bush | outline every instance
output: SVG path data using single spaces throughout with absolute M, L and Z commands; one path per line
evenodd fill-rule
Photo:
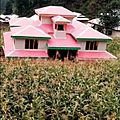
M 56 119 L 65 120 L 63 119 L 69 120 L 74 119 L 72 120 L 87 119 L 106 119 L 110 118 L 110 119 L 114 118 L 119 119 L 120 115 L 120 69 L 119 64 L 120 66 L 120 60 L 114 61 L 100 61 L 91 63 L 85 62 L 78 62 L 73 63 L 68 61 L 63 64 L 63 63 L 56 61 L 38 61 L 34 60 L 32 61 L 28 60 L 24 61 L 23 60 L 15 61 L 13 60 L 9 61 L 7 60 L 1 64 L 0 70 L 1 78 L 1 103 L 0 103 L 2 119 L 23 119 L 27 120 L 29 119 L 52 120 Z
M 85 62 L 79 61 L 81 62 L 75 62 L 65 61 L 64 63 L 59 61 L 32 60 L 28 59 L 20 60 L 5 59 L 1 59 L 0 66 L 0 116 L 1 120 L 97 120 L 95 119 L 102 120 L 115 120 L 113 119 L 120 120 L 120 56 L 119 51 L 120 45 L 119 47 L 120 40 L 116 38 L 113 42 L 108 45 L 108 50 L 110 51 L 118 57 L 118 59 L 114 61 L 107 61 Z

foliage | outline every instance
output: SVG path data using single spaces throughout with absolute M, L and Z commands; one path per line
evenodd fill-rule
M 94 18 L 100 14 L 100 12 L 105 11 L 107 10 L 105 9 L 110 7 L 108 6 L 115 6 L 113 7 L 112 8 L 116 7 L 118 10 L 119 6 L 119 0 L 112 0 L 112 3 L 111 0 L 106 0 L 108 1 L 102 0 L 91 0 L 93 1 L 89 0 L 25 0 L 27 1 L 23 0 L 10 0 L 7 2 L 11 2 L 10 1 L 14 4 L 12 5 L 13 9 L 12 12 L 21 16 L 30 16 L 34 14 L 34 8 L 44 7 L 45 6 L 52 5 L 63 6 L 73 11 L 79 12 L 91 18 Z
M 9 0 L 0 0 L 0 14 L 3 14 L 5 12 L 6 4 L 8 1 Z
M 120 23 L 120 1 L 118 0 L 114 0 L 110 1 L 110 3 L 104 8 L 105 9 L 101 11 L 103 12 L 101 16 L 100 15 L 100 20 L 102 25 L 106 30 L 106 34 L 110 34 L 108 32 L 109 29 L 113 29 L 113 28 L 118 26 Z
M 13 13 L 12 3 L 13 2 L 9 0 L 6 4 L 6 9 L 4 14 L 5 14 L 9 15 Z
M 0 118 L 3 120 L 16 120 L 14 119 L 23 120 L 82 120 L 92 120 L 90 119 L 97 120 L 95 119 L 103 120 L 108 119 L 106 120 L 120 119 L 120 52 L 119 54 L 120 46 L 120 38 L 115 38 L 112 43 L 108 44 L 108 50 L 117 55 L 118 60 L 112 61 L 94 61 L 86 62 L 78 61 L 74 62 L 66 61 L 63 63 L 59 61 L 52 61 L 23 59 L 2 59 L 1 57 L 0 68 Z

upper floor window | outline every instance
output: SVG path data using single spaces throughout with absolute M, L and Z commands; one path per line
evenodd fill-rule
M 86 50 L 97 50 L 98 46 L 98 42 L 94 41 L 86 41 Z
M 26 39 L 25 42 L 25 49 L 38 49 L 38 40 L 34 40 Z
M 39 16 L 39 20 L 41 21 L 41 16 Z
M 55 29 L 60 31 L 64 31 L 64 25 L 62 24 L 55 24 Z

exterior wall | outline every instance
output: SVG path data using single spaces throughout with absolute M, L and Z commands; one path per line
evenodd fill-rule
M 80 43 L 80 47 L 81 49 L 79 50 L 85 50 L 86 45 L 86 41 L 78 41 L 79 45 Z
M 16 41 L 15 39 L 15 49 L 25 49 L 25 40 L 21 40 L 17 39 Z
M 38 49 L 48 50 L 47 49 L 47 44 L 46 46 L 47 42 L 48 41 L 44 41 L 38 40 Z
M 120 37 L 120 31 L 114 31 L 113 29 L 111 37 Z
M 105 51 L 106 49 L 106 44 L 108 43 L 104 42 L 98 42 L 98 49 L 97 50 L 101 51 Z M 80 47 L 81 49 L 79 50 L 85 50 L 86 46 L 86 41 L 78 41 L 79 45 L 80 43 Z
M 103 51 L 107 50 L 106 49 L 106 47 L 107 43 L 105 42 L 98 42 L 98 50 Z
M 52 22 L 51 17 L 54 17 L 52 16 L 40 16 L 40 17 L 42 24 L 52 24 Z M 72 23 L 73 18 L 73 17 L 64 16 L 66 17 L 62 16 L 65 18 L 71 21 Z
M 65 39 L 66 37 L 66 31 L 59 31 L 55 30 L 54 33 L 54 37 L 60 39 Z
M 41 20 L 42 24 L 52 24 L 51 18 L 50 17 L 42 16 L 41 15 Z
M 15 49 L 25 49 L 25 40 L 15 40 Z M 47 48 L 47 44 L 46 46 L 47 42 L 48 41 L 44 41 L 38 40 L 38 50 L 41 49 L 46 50 Z M 35 49 L 30 49 L 33 50 Z

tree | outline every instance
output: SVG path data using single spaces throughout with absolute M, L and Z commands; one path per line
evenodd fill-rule
M 120 4 L 119 0 L 113 0 L 107 5 L 106 6 L 104 10 L 100 16 L 100 22 L 105 29 L 105 34 L 109 35 L 109 31 L 112 30 L 112 29 L 120 24 L 120 14 L 119 16 L 120 12 Z
M 10 0 L 6 3 L 6 9 L 4 14 L 12 14 L 13 13 L 12 6 L 12 1 Z

